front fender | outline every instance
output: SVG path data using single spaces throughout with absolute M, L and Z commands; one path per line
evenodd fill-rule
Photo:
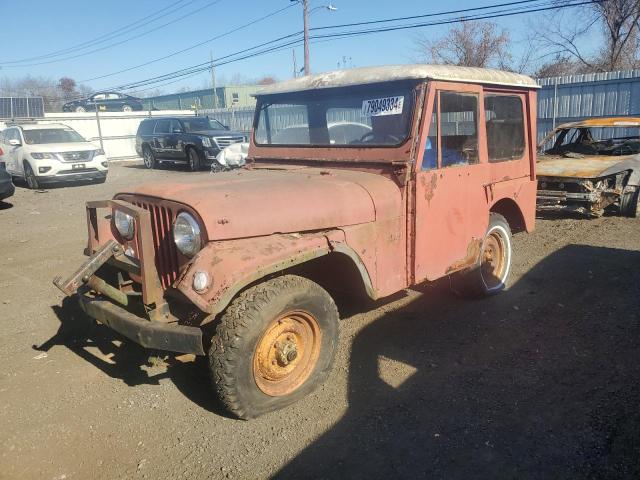
M 251 238 L 209 242 L 192 260 L 174 286 L 201 310 L 210 314 L 210 318 L 223 311 L 238 293 L 252 283 L 267 276 L 336 251 L 343 253 L 352 251 L 347 245 L 342 243 L 321 233 L 311 234 L 280 234 Z M 199 271 L 206 271 L 210 277 L 210 286 L 204 293 L 196 293 L 192 287 L 194 274 Z M 354 253 L 349 257 L 356 263 L 366 286 L 371 285 L 368 273 L 361 267 L 362 263 L 359 258 L 353 258 Z

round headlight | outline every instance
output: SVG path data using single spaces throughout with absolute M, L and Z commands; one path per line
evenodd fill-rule
M 115 226 L 119 233 L 122 237 L 128 240 L 132 239 L 134 235 L 134 221 L 133 217 L 119 210 L 115 210 L 114 215 L 114 222 Z
M 181 212 L 176 218 L 173 229 L 174 241 L 179 251 L 183 254 L 190 257 L 194 256 L 201 248 L 202 242 L 200 232 L 200 228 L 197 222 L 192 216 L 185 212 Z

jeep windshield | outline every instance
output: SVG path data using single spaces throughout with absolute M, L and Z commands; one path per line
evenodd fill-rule
M 556 139 L 552 147 L 543 152 L 548 155 L 557 155 L 574 158 L 593 155 L 610 156 L 630 155 L 640 153 L 640 129 L 636 127 L 597 127 L 593 128 L 573 128 L 561 129 L 556 132 Z
M 414 101 L 414 87 L 404 82 L 373 85 L 362 85 L 345 88 L 330 88 L 280 94 L 260 97 L 258 101 L 258 114 L 254 140 L 257 145 L 265 145 L 358 147 L 367 146 L 399 146 L 409 137 Z

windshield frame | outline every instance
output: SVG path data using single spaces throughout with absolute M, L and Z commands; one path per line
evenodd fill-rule
M 274 149 L 280 148 L 312 150 L 317 149 L 328 149 L 334 151 L 343 150 L 358 150 L 365 149 L 377 150 L 381 149 L 394 150 L 401 148 L 408 143 L 414 135 L 420 95 L 425 94 L 422 88 L 426 81 L 406 80 L 366 84 L 352 85 L 345 87 L 319 88 L 319 89 L 269 95 L 258 95 L 254 116 L 251 138 L 251 143 L 255 148 Z M 384 90 L 390 91 L 394 90 L 399 91 L 404 90 L 409 97 L 410 110 L 406 113 L 408 120 L 405 134 L 399 143 L 390 144 L 372 143 L 342 144 L 305 144 L 299 143 L 295 144 L 277 143 L 258 143 L 256 137 L 261 113 L 265 104 L 280 103 L 286 103 L 286 99 L 298 99 L 302 97 L 306 101 L 331 97 L 347 96 L 351 91 L 369 86 L 372 97 Z M 326 121 L 327 126 L 332 122 Z M 359 123 L 357 121 L 348 123 Z M 295 127 L 295 124 L 288 127 Z
M 622 156 L 635 155 L 639 154 L 640 152 L 620 153 L 614 154 L 601 151 L 593 153 L 585 152 L 578 152 L 571 149 L 570 145 L 580 145 L 576 143 L 585 137 L 590 137 L 593 143 L 603 143 L 608 141 L 612 141 L 612 148 L 614 140 L 636 140 L 640 142 L 640 125 L 567 125 L 558 127 L 545 136 L 538 146 L 538 154 L 542 156 L 556 156 L 572 158 L 571 154 L 576 154 L 586 158 L 604 156 L 613 158 Z M 615 130 L 620 128 L 636 130 L 637 135 L 633 135 L 619 136 L 615 135 Z M 597 137 L 599 138 L 594 138 L 594 129 L 603 130 L 613 130 L 612 135 L 603 137 L 601 133 Z M 548 148 L 543 148 L 548 144 L 552 145 Z M 570 135 L 569 142 L 565 142 Z

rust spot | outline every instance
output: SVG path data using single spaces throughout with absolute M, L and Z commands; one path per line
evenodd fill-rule
M 224 218 L 223 219 L 219 219 L 217 222 L 218 224 L 223 225 L 228 224 L 229 222 L 229 220 Z
M 424 189 L 424 198 L 429 204 L 435 193 L 435 190 L 437 186 L 437 174 L 434 172 L 431 176 L 428 182 L 425 176 L 421 177 L 421 182 Z
M 467 248 L 467 252 L 465 257 L 455 262 L 446 270 L 446 274 L 452 273 L 473 266 L 477 262 L 480 255 L 481 250 L 482 246 L 482 239 L 473 239 Z
M 326 170 L 322 170 L 321 172 L 320 170 L 320 175 L 331 175 L 331 172 Z

